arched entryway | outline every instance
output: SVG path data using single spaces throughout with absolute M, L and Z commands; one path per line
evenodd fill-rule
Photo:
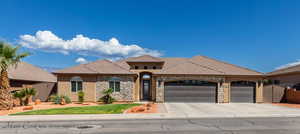
M 165 88 L 164 86 L 165 94 L 165 102 L 191 102 L 216 103 L 217 101 L 217 83 L 213 82 L 204 81 L 198 80 L 176 80 L 178 81 L 173 81 L 165 82 Z
M 141 87 L 140 85 L 141 100 L 151 100 L 152 96 L 152 85 L 151 87 L 152 81 L 152 74 L 148 72 L 143 72 L 141 73 L 140 74 L 140 81 L 141 79 L 140 83 Z
M 230 102 L 239 103 L 255 103 L 256 97 L 256 82 L 246 81 L 233 81 L 235 82 L 231 82 L 230 98 Z

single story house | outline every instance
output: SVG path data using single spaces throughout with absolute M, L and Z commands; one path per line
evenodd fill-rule
M 82 90 L 85 94 L 85 101 L 97 101 L 102 95 L 103 90 L 110 88 L 114 90 L 113 96 L 119 101 L 144 101 L 167 102 L 210 102 L 217 103 L 240 102 L 263 102 L 263 74 L 258 72 L 202 56 L 197 56 L 190 58 L 160 58 L 144 55 L 145 56 L 133 57 L 114 62 L 106 60 L 99 60 L 95 62 L 80 65 L 55 72 L 58 79 L 58 94 L 70 96 L 73 101 L 77 101 L 77 91 Z
M 34 88 L 37 90 L 37 94 L 33 99 L 37 98 L 43 101 L 47 100 L 51 92 L 55 92 L 56 88 L 56 84 L 57 80 L 56 76 L 38 67 L 32 65 L 25 62 L 21 62 L 15 67 L 9 67 L 8 71 L 8 75 L 12 92 L 24 88 Z
M 276 70 L 272 72 L 270 72 L 265 75 L 267 77 L 265 78 L 269 80 L 269 83 L 264 86 L 264 102 L 280 102 L 284 101 L 284 92 L 287 87 L 294 88 L 298 90 L 300 90 L 300 65 L 295 65 L 297 66 L 293 66 Z
M 108 60 L 101 60 L 68 68 L 54 72 L 58 79 L 58 95 L 66 95 L 70 97 L 72 101 L 77 101 L 77 92 L 81 90 L 85 93 L 85 100 L 94 102 L 99 100 L 103 96 L 102 91 L 109 88 L 114 90 L 113 96 L 119 101 L 132 101 L 136 102 L 141 101 L 168 102 L 203 102 L 218 103 L 241 102 L 259 103 L 263 102 L 263 74 L 249 69 L 230 64 L 203 56 L 197 56 L 190 58 L 160 58 L 147 55 L 136 57 L 132 57 L 118 61 L 113 62 Z
M 300 65 L 295 65 L 297 66 L 293 66 L 281 69 L 276 70 L 272 72 L 266 74 L 267 78 L 270 80 L 271 80 L 278 85 L 280 85 L 286 87 L 294 87 L 300 90 Z

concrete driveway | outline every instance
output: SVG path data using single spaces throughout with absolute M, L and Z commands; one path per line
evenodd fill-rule
M 263 104 L 241 103 L 232 103 L 224 104 L 204 103 L 164 103 L 167 113 L 175 117 L 208 117 L 283 117 L 300 116 L 300 109 L 296 108 L 292 108 L 280 106 L 276 106 L 271 104 Z

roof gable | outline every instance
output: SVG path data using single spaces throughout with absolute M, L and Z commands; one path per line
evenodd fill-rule
M 127 59 L 126 61 L 129 62 L 165 62 L 159 58 L 148 55 L 142 55 L 144 56 L 132 57 Z
M 266 74 L 270 76 L 274 75 L 278 75 L 285 74 L 289 73 L 300 72 L 300 65 L 296 65 L 294 66 L 289 67 L 281 69 L 279 69 L 268 73 Z

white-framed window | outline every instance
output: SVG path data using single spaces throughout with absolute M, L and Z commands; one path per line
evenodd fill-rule
M 82 91 L 82 82 L 83 82 L 81 78 L 78 76 L 74 76 L 76 77 L 72 77 L 70 81 L 71 83 L 71 91 L 74 92 Z
M 113 89 L 114 92 L 120 92 L 120 78 L 116 77 L 112 77 L 109 81 L 109 88 Z

